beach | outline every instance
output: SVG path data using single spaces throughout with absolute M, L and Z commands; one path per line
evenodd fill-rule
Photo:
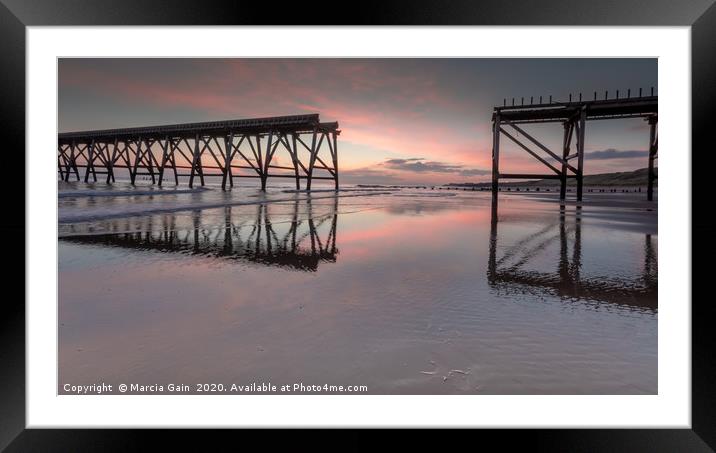
M 496 207 L 489 192 L 345 186 L 338 193 L 326 188 L 307 193 L 276 185 L 263 193 L 254 185 L 223 192 L 217 186 L 198 189 L 60 182 L 58 203 L 59 271 L 59 393 L 74 393 L 64 385 L 111 384 L 115 394 L 121 384 L 144 386 L 126 393 L 349 393 L 372 394 L 657 394 L 657 205 L 638 193 L 585 193 L 584 203 L 559 202 L 557 193 L 501 193 Z

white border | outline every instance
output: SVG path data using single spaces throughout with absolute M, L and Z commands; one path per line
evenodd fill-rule
M 691 140 L 690 27 L 431 27 L 391 28 L 181 27 L 27 27 L 27 167 L 33 169 L 27 180 L 27 427 L 122 427 L 339 426 L 627 427 L 690 427 L 690 248 L 690 168 Z M 56 225 L 56 150 L 57 100 L 56 58 L 60 56 L 178 56 L 326 56 L 456 56 L 489 57 L 553 56 L 596 57 L 659 57 L 660 133 L 659 209 L 664 213 L 659 220 L 659 286 L 658 351 L 659 395 L 649 396 L 198 396 L 57 396 L 57 322 L 56 303 L 57 273 L 56 231 L 47 225 Z

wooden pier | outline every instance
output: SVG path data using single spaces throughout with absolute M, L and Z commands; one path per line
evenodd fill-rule
M 168 179 L 178 186 L 180 177 L 187 178 L 189 187 L 193 187 L 196 180 L 204 187 L 207 177 L 220 177 L 222 188 L 233 187 L 235 178 L 255 178 L 260 180 L 261 189 L 265 191 L 268 178 L 293 178 L 297 189 L 301 189 L 301 180 L 306 180 L 305 189 L 310 190 L 313 180 L 333 180 L 337 190 L 339 186 L 337 137 L 340 133 L 337 122 L 321 123 L 318 114 L 299 115 L 116 129 L 58 133 L 58 171 L 61 179 L 68 182 L 72 176 L 78 180 L 97 182 L 97 174 L 106 175 L 106 183 L 114 182 L 116 169 L 126 169 L 133 185 L 139 176 L 149 176 L 153 184 L 162 185 Z M 275 163 L 278 151 L 285 151 L 291 164 Z M 207 158 L 212 165 L 205 165 L 203 157 Z
M 576 178 L 576 199 L 582 201 L 585 149 L 585 130 L 587 121 L 632 118 L 644 118 L 650 126 L 650 135 L 648 145 L 648 165 L 649 169 L 647 195 L 649 201 L 653 200 L 654 181 L 657 177 L 654 169 L 658 146 L 657 126 L 658 118 L 658 97 L 653 95 L 653 88 L 650 96 L 642 96 L 641 89 L 638 97 L 631 97 L 631 92 L 627 91 L 627 97 L 619 98 L 619 91 L 615 92 L 617 97 L 609 98 L 609 93 L 605 91 L 603 99 L 598 99 L 596 91 L 592 100 L 583 100 L 581 93 L 578 100 L 572 100 L 572 94 L 567 102 L 552 102 L 551 98 L 544 104 L 541 97 L 536 104 L 533 97 L 527 105 L 523 97 L 519 105 L 515 105 L 514 98 L 508 107 L 506 99 L 502 106 L 495 106 L 493 112 L 492 186 L 493 196 L 497 196 L 500 179 L 560 179 L 560 199 L 566 199 L 567 178 Z M 549 169 L 552 173 L 542 174 L 515 174 L 501 173 L 499 168 L 500 140 L 502 136 L 506 137 Z M 556 150 L 550 149 L 525 130 L 529 124 L 560 123 L 563 127 L 562 149 Z

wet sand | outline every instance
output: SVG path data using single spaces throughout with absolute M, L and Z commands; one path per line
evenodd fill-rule
M 279 187 L 265 195 L 244 187 L 227 194 L 214 190 L 158 195 L 64 196 L 59 199 L 59 393 L 65 393 L 64 384 L 131 383 L 153 385 L 186 384 L 194 394 L 196 384 L 250 385 L 254 383 L 366 386 L 368 394 L 657 394 L 657 204 L 644 201 L 644 194 L 587 193 L 581 207 L 570 201 L 561 206 L 555 194 L 501 193 L 496 213 L 489 193 L 407 189 L 385 193 L 342 192 L 337 198 L 328 193 L 290 193 Z M 81 186 L 61 186 L 61 192 L 99 189 Z

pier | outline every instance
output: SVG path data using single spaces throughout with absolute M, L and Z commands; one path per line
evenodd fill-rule
M 648 163 L 647 200 L 653 201 L 654 182 L 657 177 L 655 170 L 658 146 L 657 124 L 658 120 L 658 96 L 654 96 L 652 88 L 650 96 L 643 96 L 640 89 L 638 97 L 631 97 L 631 91 L 626 92 L 627 96 L 620 98 L 618 90 L 612 99 L 606 91 L 603 99 L 599 99 L 596 91 L 592 100 L 583 100 L 580 93 L 578 99 L 573 100 L 570 94 L 568 102 L 552 102 L 551 95 L 548 102 L 531 98 L 529 104 L 525 104 L 525 98 L 521 98 L 520 103 L 515 106 L 515 99 L 508 107 L 506 99 L 502 105 L 493 108 L 492 188 L 493 196 L 497 196 L 500 179 L 560 179 L 560 199 L 565 200 L 567 189 L 567 179 L 572 178 L 576 179 L 576 199 L 582 201 L 585 148 L 585 130 L 587 121 L 633 118 L 643 118 L 651 126 L 648 144 Z M 500 140 L 503 135 L 544 165 L 552 173 L 540 174 L 515 174 L 501 173 L 499 168 Z M 563 125 L 563 136 L 561 149 L 556 150 L 550 149 L 525 130 L 529 124 L 557 123 Z
M 222 188 L 233 187 L 235 178 L 254 178 L 259 180 L 261 189 L 265 191 L 268 178 L 290 178 L 295 180 L 296 189 L 301 190 L 301 180 L 305 180 L 305 189 L 310 190 L 313 180 L 332 180 L 339 189 L 337 136 L 341 133 L 337 122 L 320 122 L 318 114 L 300 115 L 128 128 L 58 133 L 58 173 L 62 180 L 97 181 L 97 175 L 106 175 L 106 184 L 116 181 L 116 169 L 124 169 L 128 172 L 131 183 L 135 184 L 138 176 L 146 176 L 160 186 L 168 180 L 179 186 L 179 178 L 188 178 L 188 186 L 192 188 L 197 180 L 202 187 L 210 176 L 220 178 Z M 285 152 L 287 163 L 278 162 L 280 152 Z M 210 165 L 205 164 L 203 157 L 209 161 Z

